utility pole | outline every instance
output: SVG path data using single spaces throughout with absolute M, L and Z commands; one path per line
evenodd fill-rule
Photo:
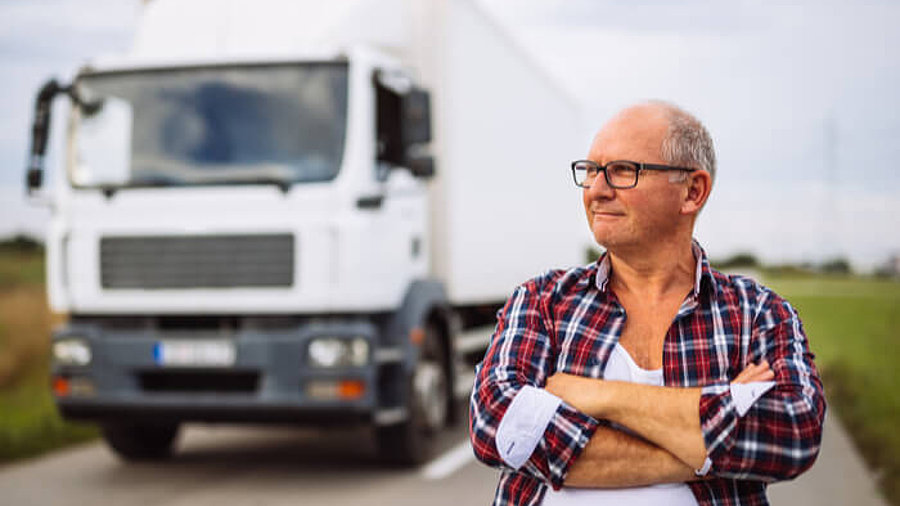
M 823 135 L 824 143 L 823 156 L 822 179 L 824 184 L 822 202 L 824 207 L 822 215 L 819 221 L 821 229 L 819 252 L 822 260 L 827 261 L 835 259 L 843 253 L 840 237 L 842 222 L 837 192 L 839 181 L 839 169 L 838 165 L 839 141 L 837 127 L 837 122 L 832 112 L 825 119 L 823 125 Z

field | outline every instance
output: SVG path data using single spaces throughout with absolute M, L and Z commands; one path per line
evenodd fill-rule
M 849 277 L 804 277 L 765 276 L 764 281 L 792 302 L 799 312 L 823 376 L 830 409 L 843 421 L 872 468 L 876 470 L 882 489 L 894 505 L 900 506 L 900 408 L 900 376 L 896 372 L 900 357 L 900 282 Z M 93 427 L 64 422 L 57 415 L 49 392 L 47 372 L 50 328 L 62 319 L 49 313 L 45 301 L 43 281 L 43 262 L 40 252 L 25 253 L 0 250 L 0 414 L 0 463 L 40 453 L 61 446 L 96 437 L 97 432 Z
M 49 336 L 51 328 L 60 318 L 51 315 L 46 305 L 43 282 L 43 261 L 40 252 L 27 254 L 13 251 L 0 251 L 0 414 L 0 463 L 35 455 L 64 445 L 95 438 L 97 432 L 93 427 L 64 422 L 57 414 L 50 395 L 48 365 Z
M 900 283 L 893 281 L 835 277 L 802 279 L 766 278 L 767 284 L 791 301 L 801 317 L 824 382 L 832 414 L 837 414 L 850 433 L 872 469 L 876 471 L 881 488 L 892 504 L 900 505 L 900 393 L 900 376 L 897 372 L 900 353 Z

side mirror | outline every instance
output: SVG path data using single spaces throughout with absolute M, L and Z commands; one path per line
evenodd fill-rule
M 42 170 L 34 168 L 30 168 L 27 172 L 27 176 L 26 181 L 28 195 L 37 190 L 41 188 L 43 180 L 43 174 Z
M 402 96 L 401 110 L 402 140 L 403 145 L 408 149 L 411 145 L 427 143 L 431 141 L 431 126 L 430 103 L 430 96 L 428 92 L 417 88 L 412 88 L 409 92 Z
M 431 156 L 412 156 L 407 159 L 407 166 L 414 177 L 429 178 L 434 176 L 436 171 L 435 170 L 434 158 Z
M 60 86 L 56 80 L 50 80 L 43 85 L 39 91 L 35 101 L 35 115 L 32 130 L 32 145 L 26 179 L 27 191 L 29 195 L 42 186 L 43 174 L 43 160 L 46 149 L 49 132 L 52 101 L 57 94 L 68 92 L 69 88 Z

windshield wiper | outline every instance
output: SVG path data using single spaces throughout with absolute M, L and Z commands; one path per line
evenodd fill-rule
M 292 182 L 282 178 L 266 176 L 260 176 L 256 177 L 232 181 L 227 182 L 227 184 L 237 185 L 244 184 L 268 184 L 277 186 L 283 194 L 287 194 L 292 186 Z
M 149 174 L 142 174 L 132 179 L 124 186 L 131 187 L 150 187 L 173 186 L 179 186 L 185 184 L 184 180 L 159 173 L 151 173 Z
M 154 174 L 150 175 L 144 175 L 138 178 L 133 179 L 125 183 L 117 184 L 101 184 L 97 186 L 107 198 L 113 197 L 116 192 L 122 189 L 135 188 L 174 186 L 179 185 L 183 182 L 177 179 L 159 174 Z
M 275 185 L 283 194 L 287 194 L 292 186 L 293 182 L 282 178 L 265 176 L 227 180 L 195 181 L 188 181 L 158 173 L 142 174 L 124 184 L 114 184 L 100 185 L 99 187 L 107 197 L 113 196 L 117 190 L 133 188 L 168 187 L 173 186 L 182 187 L 215 186 L 266 185 Z

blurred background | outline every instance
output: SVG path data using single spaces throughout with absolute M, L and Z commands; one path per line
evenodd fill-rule
M 845 0 L 775 2 L 536 0 L 477 0 L 478 4 L 570 95 L 580 111 L 573 160 L 585 156 L 593 132 L 618 109 L 641 100 L 657 98 L 676 103 L 700 117 L 713 135 L 719 159 L 719 172 L 711 200 L 698 221 L 697 236 L 719 268 L 750 274 L 776 289 L 799 309 L 825 381 L 831 412 L 852 440 L 845 452 L 859 452 L 865 463 L 862 490 L 873 486 L 892 504 L 900 504 L 900 378 L 896 372 L 900 333 L 900 175 L 893 165 L 900 156 L 900 57 L 900 3 L 888 0 L 860 2 Z M 89 58 L 126 53 L 130 49 L 143 3 L 135 0 L 8 0 L 0 4 L 0 105 L 0 239 L 0 488 L 16 486 L 11 477 L 21 459 L 98 437 L 92 426 L 63 422 L 55 412 L 47 385 L 50 331 L 66 317 L 51 313 L 46 304 L 43 243 L 51 214 L 46 207 L 27 202 L 23 186 L 36 91 L 50 76 L 66 80 Z M 331 472 L 338 473 L 345 459 L 356 461 L 351 449 L 329 458 L 340 439 L 318 446 L 302 437 L 259 441 L 210 431 L 197 436 L 188 476 L 214 474 L 219 457 L 267 461 L 271 477 L 291 477 L 290 462 L 310 453 L 332 462 Z M 471 479 L 481 483 L 484 503 L 492 492 L 495 475 L 470 463 L 456 478 L 462 487 Z M 165 469 L 121 470 L 107 456 L 111 477 L 178 480 Z M 399 478 L 371 464 L 356 470 L 375 491 Z M 62 155 L 63 135 L 51 137 L 47 167 L 52 169 Z M 461 432 L 440 443 L 450 450 L 462 440 Z M 836 450 L 820 458 L 837 462 L 846 456 Z M 221 450 L 213 443 L 220 435 L 232 445 Z M 410 485 L 425 495 L 444 490 Z M 586 228 L 582 235 L 585 252 L 592 247 Z M 528 157 L 527 145 L 510 157 Z M 568 179 L 567 166 L 559 166 L 559 178 Z M 287 489 L 284 500 L 299 491 Z M 318 477 L 330 484 L 327 471 Z M 53 121 L 65 122 L 65 111 Z

